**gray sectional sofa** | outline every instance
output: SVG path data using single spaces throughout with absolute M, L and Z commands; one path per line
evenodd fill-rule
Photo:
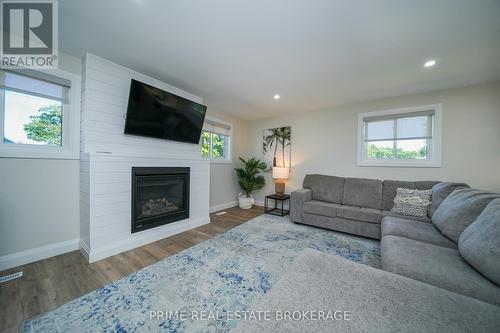
M 495 305 L 500 307 L 500 195 L 469 188 L 466 184 L 429 181 L 404 182 L 398 181 L 337 177 L 321 175 L 306 175 L 302 189 L 292 192 L 290 217 L 293 222 L 306 224 L 381 240 L 381 264 L 383 270 L 394 273 L 450 291 Z M 391 211 L 397 187 L 420 189 L 432 189 L 431 204 L 426 218 L 418 219 L 392 213 Z

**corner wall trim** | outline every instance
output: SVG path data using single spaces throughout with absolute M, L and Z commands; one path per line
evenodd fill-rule
M 88 261 L 89 260 L 90 252 L 90 248 L 88 244 L 82 239 L 80 239 L 79 242 L 79 248 L 80 252 L 84 258 Z
M 211 213 L 222 210 L 234 207 L 236 207 L 238 204 L 237 200 L 233 201 L 217 205 L 212 206 L 209 208 L 209 212 Z
M 44 259 L 54 256 L 60 255 L 69 252 L 74 251 L 79 249 L 79 239 L 72 239 L 68 240 L 51 244 L 44 246 L 23 251 L 10 254 L 0 257 L 0 271 L 23 265 Z

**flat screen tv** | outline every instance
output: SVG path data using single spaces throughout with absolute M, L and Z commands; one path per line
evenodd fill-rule
M 124 134 L 135 135 L 198 144 L 199 142 L 206 111 L 206 106 L 200 104 L 179 96 L 132 79 L 130 90 Z

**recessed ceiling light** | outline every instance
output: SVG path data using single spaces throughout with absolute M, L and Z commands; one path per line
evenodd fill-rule
M 428 68 L 430 67 L 434 67 L 432 66 L 436 65 L 436 61 L 434 60 L 430 60 L 424 63 L 424 67 Z
M 273 98 L 275 99 L 273 100 L 279 100 L 280 99 L 280 95 L 276 94 L 275 94 Z

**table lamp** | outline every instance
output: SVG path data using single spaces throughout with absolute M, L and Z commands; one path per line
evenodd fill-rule
M 275 186 L 275 190 L 276 194 L 283 195 L 285 191 L 285 182 L 281 180 L 285 180 L 288 179 L 289 173 L 289 169 L 285 167 L 273 167 L 272 171 L 272 175 L 273 179 L 276 179 Z

